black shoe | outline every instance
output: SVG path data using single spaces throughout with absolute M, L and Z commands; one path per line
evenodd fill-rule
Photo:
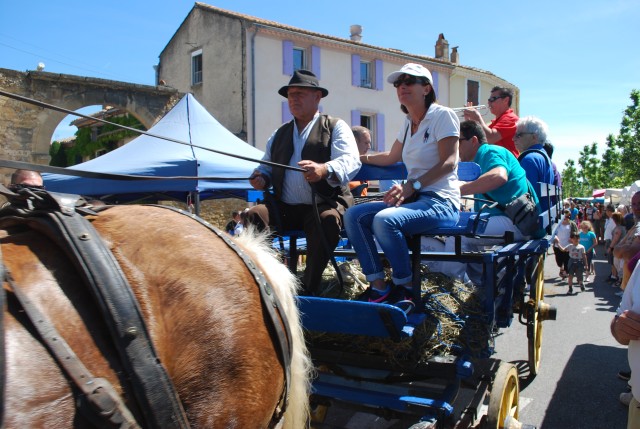
M 407 315 L 413 312 L 415 308 L 415 304 L 413 300 L 413 291 L 401 286 L 397 286 L 391 295 L 389 299 L 389 304 L 393 305 L 399 308 Z
M 402 301 L 413 301 L 413 294 L 412 290 L 402 286 L 398 286 L 391 295 L 389 299 L 389 303 L 394 303 Z
M 619 378 L 626 381 L 630 380 L 631 375 L 631 371 L 619 371 L 617 375 L 618 377 Z
M 371 287 L 367 288 L 357 299 L 359 301 L 377 303 L 385 303 L 389 302 L 393 293 L 396 288 L 393 287 L 393 285 L 387 285 L 387 289 L 384 291 L 379 291 Z
M 573 294 L 573 289 L 571 286 L 568 290 L 568 294 L 570 295 Z

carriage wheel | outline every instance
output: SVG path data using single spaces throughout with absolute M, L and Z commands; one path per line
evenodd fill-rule
M 510 363 L 500 362 L 494 378 L 489 396 L 489 401 L 486 429 L 498 429 L 503 428 L 504 422 L 508 415 L 517 420 L 519 416 L 519 388 L 518 373 L 516 367 Z
M 527 305 L 527 326 L 528 348 L 528 360 L 531 378 L 536 376 L 540 366 L 542 343 L 542 322 L 544 319 L 541 314 L 541 309 L 545 306 L 543 305 L 544 291 L 544 255 L 540 255 L 536 267 L 536 271 L 532 277 L 532 281 L 531 288 L 532 294 Z

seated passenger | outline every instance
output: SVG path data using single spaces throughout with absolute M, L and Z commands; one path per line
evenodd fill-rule
M 402 185 L 395 185 L 385 193 L 383 201 L 360 204 L 349 208 L 345 215 L 345 229 L 370 286 L 359 299 L 371 302 L 391 302 L 404 301 L 411 297 L 412 271 L 405 234 L 415 234 L 455 225 L 459 218 L 459 191 L 456 185 L 457 175 L 459 120 L 452 110 L 437 104 L 431 73 L 421 65 L 409 63 L 387 77 L 387 81 L 395 86 L 401 110 L 407 115 L 390 150 L 365 157 L 364 163 L 387 167 L 403 159 L 408 171 L 408 181 Z M 376 240 L 380 245 L 392 269 L 392 284 L 386 283 L 383 263 L 376 247 Z
M 516 127 L 516 133 L 514 137 L 515 144 L 520 153 L 518 160 L 526 173 L 526 177 L 533 186 L 536 191 L 540 204 L 540 211 L 543 212 L 549 209 L 549 203 L 547 198 L 541 198 L 540 191 L 537 182 L 550 183 L 554 183 L 555 177 L 553 171 L 552 163 L 543 146 L 547 139 L 547 125 L 541 120 L 532 116 L 528 116 L 518 120 Z
M 473 195 L 477 198 L 496 201 L 503 207 L 516 198 L 528 192 L 528 184 L 525 172 L 516 159 L 508 150 L 500 146 L 488 144 L 484 132 L 479 124 L 473 121 L 465 121 L 461 123 L 459 152 L 461 161 L 470 161 L 479 164 L 481 171 L 481 177 L 471 182 L 466 182 L 460 186 L 461 195 Z M 502 235 L 507 231 L 511 231 L 516 241 L 524 240 L 524 236 L 503 211 L 496 207 L 488 210 L 490 215 L 484 235 Z M 482 264 L 469 264 L 451 262 L 444 265 L 447 273 L 454 273 L 455 277 L 464 278 L 465 269 L 470 280 L 476 285 L 481 284 Z M 501 244 L 504 240 L 492 239 L 477 239 L 462 237 L 462 251 L 478 250 L 487 245 Z M 445 250 L 452 251 L 454 247 L 454 237 L 448 237 Z M 479 211 L 484 202 L 475 201 L 475 211 Z

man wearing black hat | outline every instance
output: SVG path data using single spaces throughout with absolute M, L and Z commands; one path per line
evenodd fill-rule
M 273 186 L 275 204 L 254 206 L 250 210 L 246 219 L 261 229 L 274 225 L 282 230 L 304 230 L 307 241 L 307 264 L 302 281 L 306 294 L 317 293 L 323 272 L 339 240 L 343 213 L 354 201 L 347 185 L 361 167 L 357 145 L 351 129 L 343 120 L 320 114 L 318 109 L 321 99 L 328 95 L 328 91 L 320 86 L 317 78 L 311 71 L 297 70 L 287 85 L 277 92 L 288 100 L 289 109 L 294 118 L 277 129 L 268 141 L 263 160 L 305 169 L 305 173 L 262 164 L 255 170 L 250 182 L 255 189 L 263 190 Z

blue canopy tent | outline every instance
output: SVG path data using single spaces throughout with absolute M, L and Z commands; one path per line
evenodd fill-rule
M 228 197 L 244 197 L 251 188 L 248 178 L 259 163 L 236 158 L 199 148 L 194 145 L 257 160 L 262 158 L 263 152 L 241 140 L 221 125 L 192 95 L 188 94 L 170 111 L 147 132 L 177 140 L 188 144 L 181 144 L 143 134 L 122 147 L 97 158 L 68 168 L 92 172 L 129 175 L 172 177 L 179 176 L 191 176 L 199 179 L 119 180 L 77 177 L 58 174 L 43 174 L 46 190 L 84 195 L 108 201 L 121 202 L 137 200 L 154 194 L 159 199 L 174 199 L 185 201 L 190 197 L 197 203 L 200 199 Z

